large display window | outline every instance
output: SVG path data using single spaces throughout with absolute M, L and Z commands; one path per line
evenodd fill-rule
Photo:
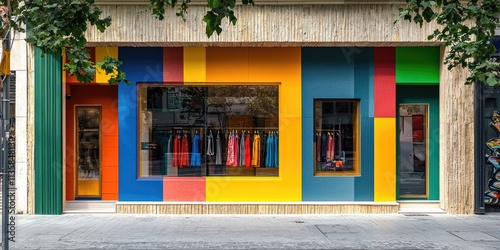
M 314 102 L 314 140 L 313 144 L 314 156 L 314 171 L 315 175 L 359 175 L 359 116 L 359 100 L 317 99 Z
M 150 84 L 138 84 L 139 104 L 139 177 L 153 176 L 279 176 L 278 96 L 279 85 L 235 85 L 173 86 Z

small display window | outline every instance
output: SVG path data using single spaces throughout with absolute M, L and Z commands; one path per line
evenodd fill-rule
M 315 175 L 359 175 L 360 170 L 359 165 L 359 100 L 318 99 L 314 101 L 314 135 L 313 139 L 314 163 L 314 171 Z

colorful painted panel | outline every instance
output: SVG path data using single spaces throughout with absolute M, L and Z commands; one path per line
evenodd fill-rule
M 206 201 L 301 201 L 301 166 L 295 162 L 301 162 L 301 145 L 300 141 L 301 128 L 300 119 L 301 113 L 300 104 L 300 48 L 207 48 L 206 53 L 206 84 L 218 83 L 239 84 L 263 84 L 268 83 L 279 84 L 279 158 L 280 164 L 279 177 L 207 177 L 206 184 Z M 202 64 L 197 58 L 193 57 L 194 65 Z M 184 65 L 192 65 L 186 57 Z
M 302 48 L 302 131 L 303 137 L 302 152 L 303 156 L 302 165 L 303 184 L 302 189 L 303 201 L 340 201 L 373 200 L 373 150 L 366 147 L 373 148 L 373 131 L 373 126 L 370 126 L 373 114 L 373 49 L 367 48 Z M 360 154 L 361 162 L 361 176 L 314 176 L 312 164 L 313 154 L 312 146 L 314 133 L 313 126 L 313 99 L 360 99 L 361 135 L 361 150 Z
M 439 85 L 440 58 L 440 47 L 398 47 L 396 50 L 396 83 L 399 85 Z
M 118 86 L 76 85 L 67 84 L 66 87 L 66 93 L 71 94 L 71 98 L 66 101 L 66 196 L 66 200 L 74 200 L 75 190 L 75 145 L 74 141 L 75 137 L 74 132 L 75 129 L 74 118 L 75 105 L 99 105 L 102 109 L 101 131 L 102 135 L 101 151 L 102 155 L 101 159 L 102 173 L 102 200 L 118 200 L 118 112 L 117 108 L 118 94 Z
M 140 48 L 124 47 L 119 49 L 119 58 L 123 63 L 122 70 L 127 72 L 127 77 L 132 83 L 131 85 L 121 84 L 118 85 L 118 94 L 119 134 L 124 136 L 119 136 L 119 201 L 163 201 L 163 178 L 137 178 L 138 164 L 137 153 L 139 149 L 137 143 L 137 127 L 138 123 L 137 118 L 137 82 L 163 82 L 163 48 Z
M 395 70 L 395 48 L 374 48 L 374 55 L 375 64 L 374 75 L 374 87 L 375 117 L 379 118 L 386 117 L 395 117 L 396 113 L 396 93 Z
M 395 118 L 375 118 L 374 121 L 374 201 L 379 202 L 388 202 L 396 200 L 396 122 Z

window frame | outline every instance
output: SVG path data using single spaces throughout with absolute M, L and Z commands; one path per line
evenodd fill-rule
M 313 143 L 312 147 L 313 151 L 313 168 L 312 166 L 313 176 L 318 177 L 345 176 L 361 176 L 361 118 L 360 114 L 361 104 L 361 99 L 357 98 L 313 98 L 313 129 L 312 133 L 313 137 Z M 344 112 L 337 112 L 336 102 L 340 102 L 353 103 L 352 109 L 347 112 L 352 114 L 351 119 L 354 118 L 353 127 L 353 158 L 353 170 L 327 171 L 322 171 L 317 169 L 316 152 L 316 135 L 318 128 L 316 123 L 318 119 L 316 111 L 317 101 L 321 107 L 321 118 L 324 115 L 323 106 L 325 102 L 331 102 L 333 107 L 333 111 L 332 115 L 335 116 L 339 114 L 347 114 Z M 324 131 L 320 129 L 322 133 Z

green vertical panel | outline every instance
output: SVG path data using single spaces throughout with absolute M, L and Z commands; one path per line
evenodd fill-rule
M 40 58 L 41 52 L 40 48 L 35 48 L 35 78 L 34 82 L 35 88 L 35 112 L 34 116 L 35 120 L 35 135 L 34 139 L 35 147 L 34 163 L 35 195 L 35 214 L 62 214 L 62 106 L 62 73 L 61 56 L 50 54 Z
M 440 56 L 440 51 L 439 47 L 398 47 L 396 50 L 396 83 L 399 85 L 439 85 Z

